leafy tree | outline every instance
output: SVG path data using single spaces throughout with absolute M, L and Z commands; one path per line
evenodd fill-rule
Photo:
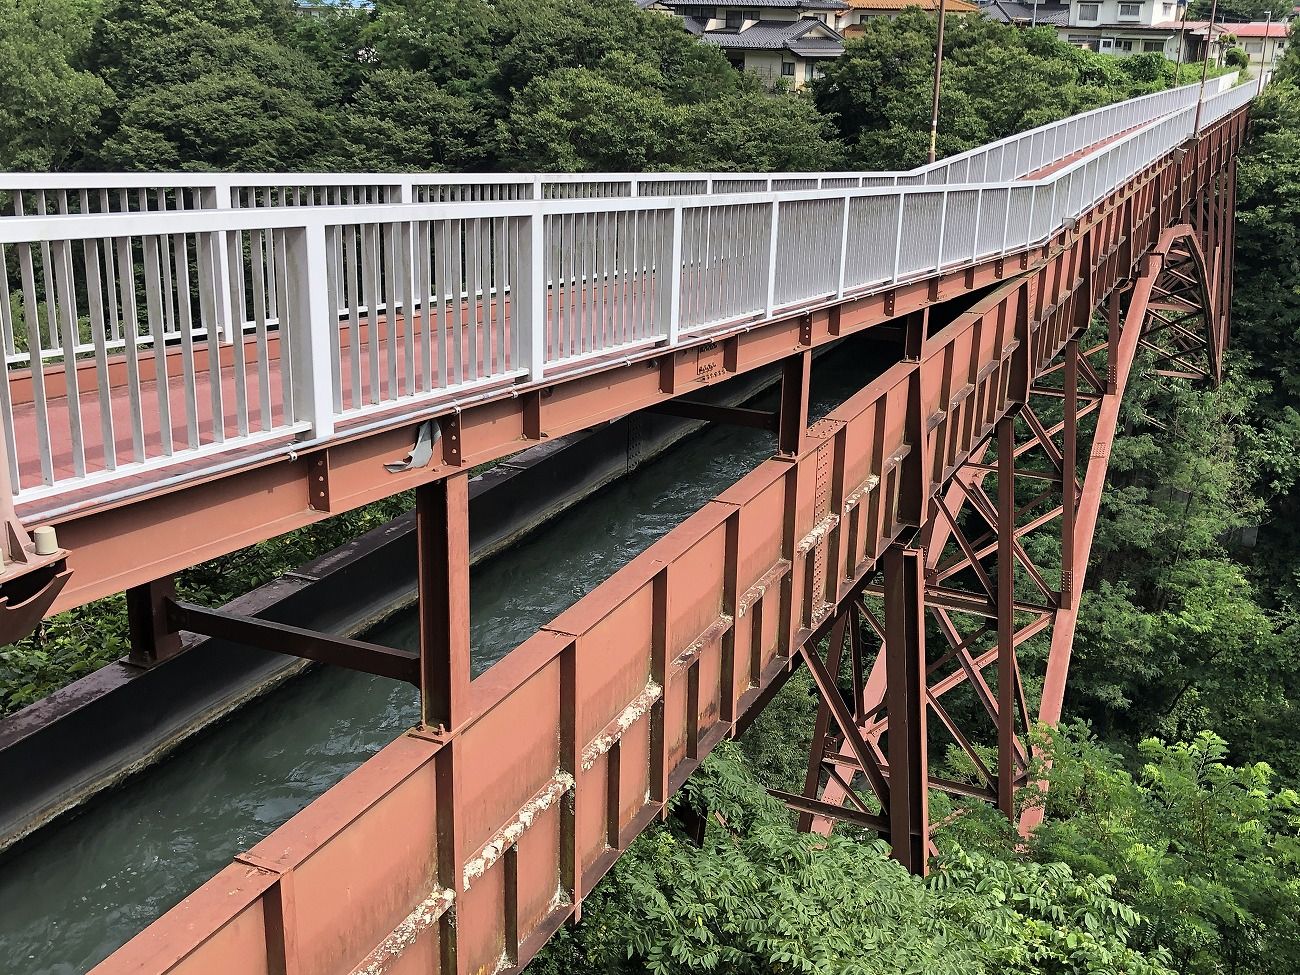
M 324 70 L 281 41 L 292 34 L 291 11 L 281 0 L 201 0 L 181 6 L 160 0 L 112 0 L 98 25 L 94 41 L 95 67 L 118 97 L 97 161 L 108 168 L 140 170 L 229 169 L 250 171 L 299 170 L 327 162 L 336 151 L 331 138 L 334 129 L 329 76 Z
M 1139 953 L 1130 943 L 1143 919 L 1111 896 L 1111 878 L 1076 876 L 1068 867 L 993 860 L 978 854 L 953 853 L 942 871 L 926 882 L 909 875 L 887 855 L 883 843 L 795 833 L 783 808 L 765 795 L 733 747 L 723 745 L 688 783 L 681 800 L 710 815 L 704 841 L 698 849 L 671 826 L 650 828 L 617 863 L 611 876 L 588 900 L 584 922 L 549 946 L 533 967 L 541 973 L 754 973 L 833 972 L 848 975 L 893 975 L 898 972 L 953 973 L 1055 973 L 1124 972 L 1133 975 L 1163 975 L 1162 952 Z
M 1159 57 L 1117 59 L 1085 51 L 1061 41 L 1051 28 L 1025 30 L 981 17 L 962 17 L 949 20 L 944 39 L 944 78 L 941 90 L 938 155 L 951 155 L 1050 121 L 1173 83 L 1173 65 Z M 829 64 L 813 87 L 818 108 L 835 120 L 855 164 L 875 168 L 906 168 L 924 162 L 928 148 L 936 19 L 917 9 L 908 9 L 896 19 L 869 19 L 860 38 L 847 42 L 845 56 Z
M 508 0 L 496 5 L 464 0 L 451 5 L 420 0 L 380 0 L 364 37 L 378 70 L 365 80 L 346 116 L 346 137 L 353 157 L 378 162 L 391 152 L 392 165 L 402 168 L 460 168 L 541 170 L 820 169 L 838 165 L 839 151 L 829 127 L 804 98 L 773 98 L 730 67 L 720 52 L 691 38 L 676 19 L 630 9 L 624 0 Z
M 97 140 L 100 115 L 112 102 L 112 94 L 102 80 L 84 68 L 83 60 L 98 9 L 98 0 L 44 0 L 38 4 L 22 0 L 1 0 L 0 5 L 0 169 L 41 171 L 65 168 Z
M 1043 863 L 1064 863 L 1080 876 L 1114 876 L 1110 894 L 1145 918 L 1134 945 L 1144 951 L 1160 945 L 1169 951 L 1175 971 L 1192 975 L 1227 973 L 1294 973 L 1300 953 L 1300 798 L 1291 790 L 1274 787 L 1272 770 L 1265 763 L 1228 764 L 1226 742 L 1207 732 L 1173 745 L 1152 738 L 1140 743 L 1140 769 L 1132 775 L 1117 756 L 1075 726 L 1053 736 L 1051 788 L 1046 797 L 1047 817 L 1022 855 Z M 955 825 L 947 841 L 963 845 L 991 842 L 1010 856 L 1015 843 L 997 817 L 977 808 Z
M 1275 22 L 1286 21 L 1292 14 L 1294 5 L 1287 0 L 1218 0 L 1217 5 L 1216 20 L 1235 22 L 1252 22 L 1263 21 L 1269 17 Z M 1188 18 L 1195 20 L 1209 20 L 1214 0 L 1191 0 L 1188 7 Z

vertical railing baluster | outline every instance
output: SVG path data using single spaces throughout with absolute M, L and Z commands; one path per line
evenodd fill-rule
M 200 441 L 197 406 L 196 377 L 193 340 L 194 334 L 189 273 L 189 254 L 187 234 L 181 233 L 172 237 L 172 250 L 176 258 L 176 269 L 178 325 L 180 329 L 181 369 L 186 420 L 187 443 L 190 448 L 198 448 Z

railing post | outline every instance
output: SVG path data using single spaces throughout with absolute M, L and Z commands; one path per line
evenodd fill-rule
M 680 205 L 674 207 L 669 268 L 665 269 L 670 276 L 667 281 L 669 289 L 669 304 L 666 334 L 669 347 L 675 346 L 679 342 L 681 311 L 681 274 L 683 243 L 683 209 Z
M 333 385 L 331 361 L 334 327 L 337 311 L 328 307 L 326 234 L 323 213 L 321 220 L 301 228 L 286 230 L 289 261 L 283 272 L 287 275 L 292 313 L 288 326 L 292 364 L 292 395 L 295 418 L 310 421 L 312 438 L 318 440 L 331 436 L 334 430 Z
M 944 252 L 944 238 L 948 212 L 949 190 L 945 188 L 942 192 L 941 199 L 941 207 L 939 227 L 937 237 L 935 261 L 935 267 L 936 273 L 942 269 Z
M 11 457 L 12 430 L 10 421 L 6 417 L 6 422 L 0 425 L 0 575 L 3 575 L 5 564 L 22 559 L 23 553 L 19 550 L 24 541 L 19 532 L 19 523 L 15 514 L 14 497 L 19 483 L 11 471 L 17 470 L 16 454 Z M 5 382 L 9 382 L 9 375 L 6 370 Z
M 778 242 L 780 211 L 779 213 L 780 202 L 773 199 L 769 232 L 768 264 L 767 271 L 765 309 L 765 317 L 769 319 L 773 316 L 775 304 Z M 769 180 L 769 190 L 771 185 L 771 180 Z
M 906 191 L 900 191 L 898 195 L 898 209 L 896 221 L 896 228 L 894 246 L 894 257 L 892 283 L 897 283 L 900 275 L 902 230 L 904 219 L 905 201 Z
M 548 285 L 545 273 L 545 219 L 539 199 L 529 216 L 527 234 L 521 235 L 522 253 L 520 261 L 521 270 L 526 269 L 525 285 L 522 289 L 519 322 L 525 327 L 518 343 L 519 352 L 528 369 L 530 382 L 539 382 L 545 374 Z M 535 183 L 534 191 L 540 186 Z
M 215 327 L 219 329 L 224 342 L 232 342 L 241 330 L 234 318 L 230 281 L 230 265 L 228 247 L 228 235 L 226 231 L 217 231 L 215 247 L 212 257 L 212 270 L 216 317 Z M 203 189 L 200 194 L 203 208 L 217 210 L 230 210 L 233 206 L 233 184 L 226 182 L 216 182 L 212 187 Z
M 838 276 L 838 280 L 836 298 L 843 298 L 845 289 L 847 250 L 850 213 L 852 197 L 846 194 L 843 203 Z

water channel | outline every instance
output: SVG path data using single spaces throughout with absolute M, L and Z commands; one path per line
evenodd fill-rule
M 97 963 L 228 863 L 233 855 L 255 844 L 417 720 L 415 689 L 405 684 L 323 666 L 246 707 L 234 718 L 189 742 L 160 765 L 139 775 L 74 818 L 44 830 L 0 862 L 0 969 L 13 975 L 77 975 Z M 527 537 L 518 545 L 475 568 L 471 582 L 472 638 L 475 673 L 482 671 L 771 454 L 774 442 L 767 432 L 715 425 L 688 439 Z M 875 375 L 860 347 L 840 349 L 818 360 L 813 373 L 813 413 L 821 417 Z M 408 611 L 368 635 L 369 640 L 397 647 L 416 646 L 416 616 Z

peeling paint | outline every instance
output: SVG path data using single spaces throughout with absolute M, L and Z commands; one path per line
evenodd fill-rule
M 800 541 L 796 551 L 801 555 L 808 553 L 831 531 L 840 524 L 840 515 L 832 513 L 825 517 Z
M 732 625 L 735 620 L 728 614 L 721 614 L 716 621 L 701 634 L 699 638 L 683 650 L 674 660 L 671 665 L 673 673 L 677 673 L 689 665 L 692 660 L 699 655 L 704 648 L 714 643 L 722 637 Z
M 589 771 L 600 757 L 608 752 L 615 742 L 619 740 L 631 725 L 644 716 L 662 695 L 662 688 L 652 680 L 647 682 L 645 689 L 584 749 L 581 760 L 582 771 Z
M 358 967 L 353 970 L 353 975 L 383 975 L 400 956 L 415 943 L 419 936 L 435 924 L 454 904 L 455 893 L 447 889 L 437 888 L 408 915 L 370 954 Z
M 544 788 L 525 804 L 510 822 L 493 836 L 478 855 L 467 861 L 463 869 L 463 887 L 468 892 L 473 881 L 484 875 L 520 838 L 533 824 L 541 813 L 550 808 L 557 799 L 574 787 L 574 777 L 566 772 L 559 772 Z
M 777 584 L 784 578 L 790 567 L 790 562 L 782 558 L 773 568 L 766 573 L 748 590 L 741 597 L 738 604 L 738 617 L 743 618 L 754 605 L 766 595 L 767 591 Z
M 862 499 L 879 485 L 881 479 L 873 474 L 856 489 L 846 496 L 842 510 L 847 514 L 862 501 Z

